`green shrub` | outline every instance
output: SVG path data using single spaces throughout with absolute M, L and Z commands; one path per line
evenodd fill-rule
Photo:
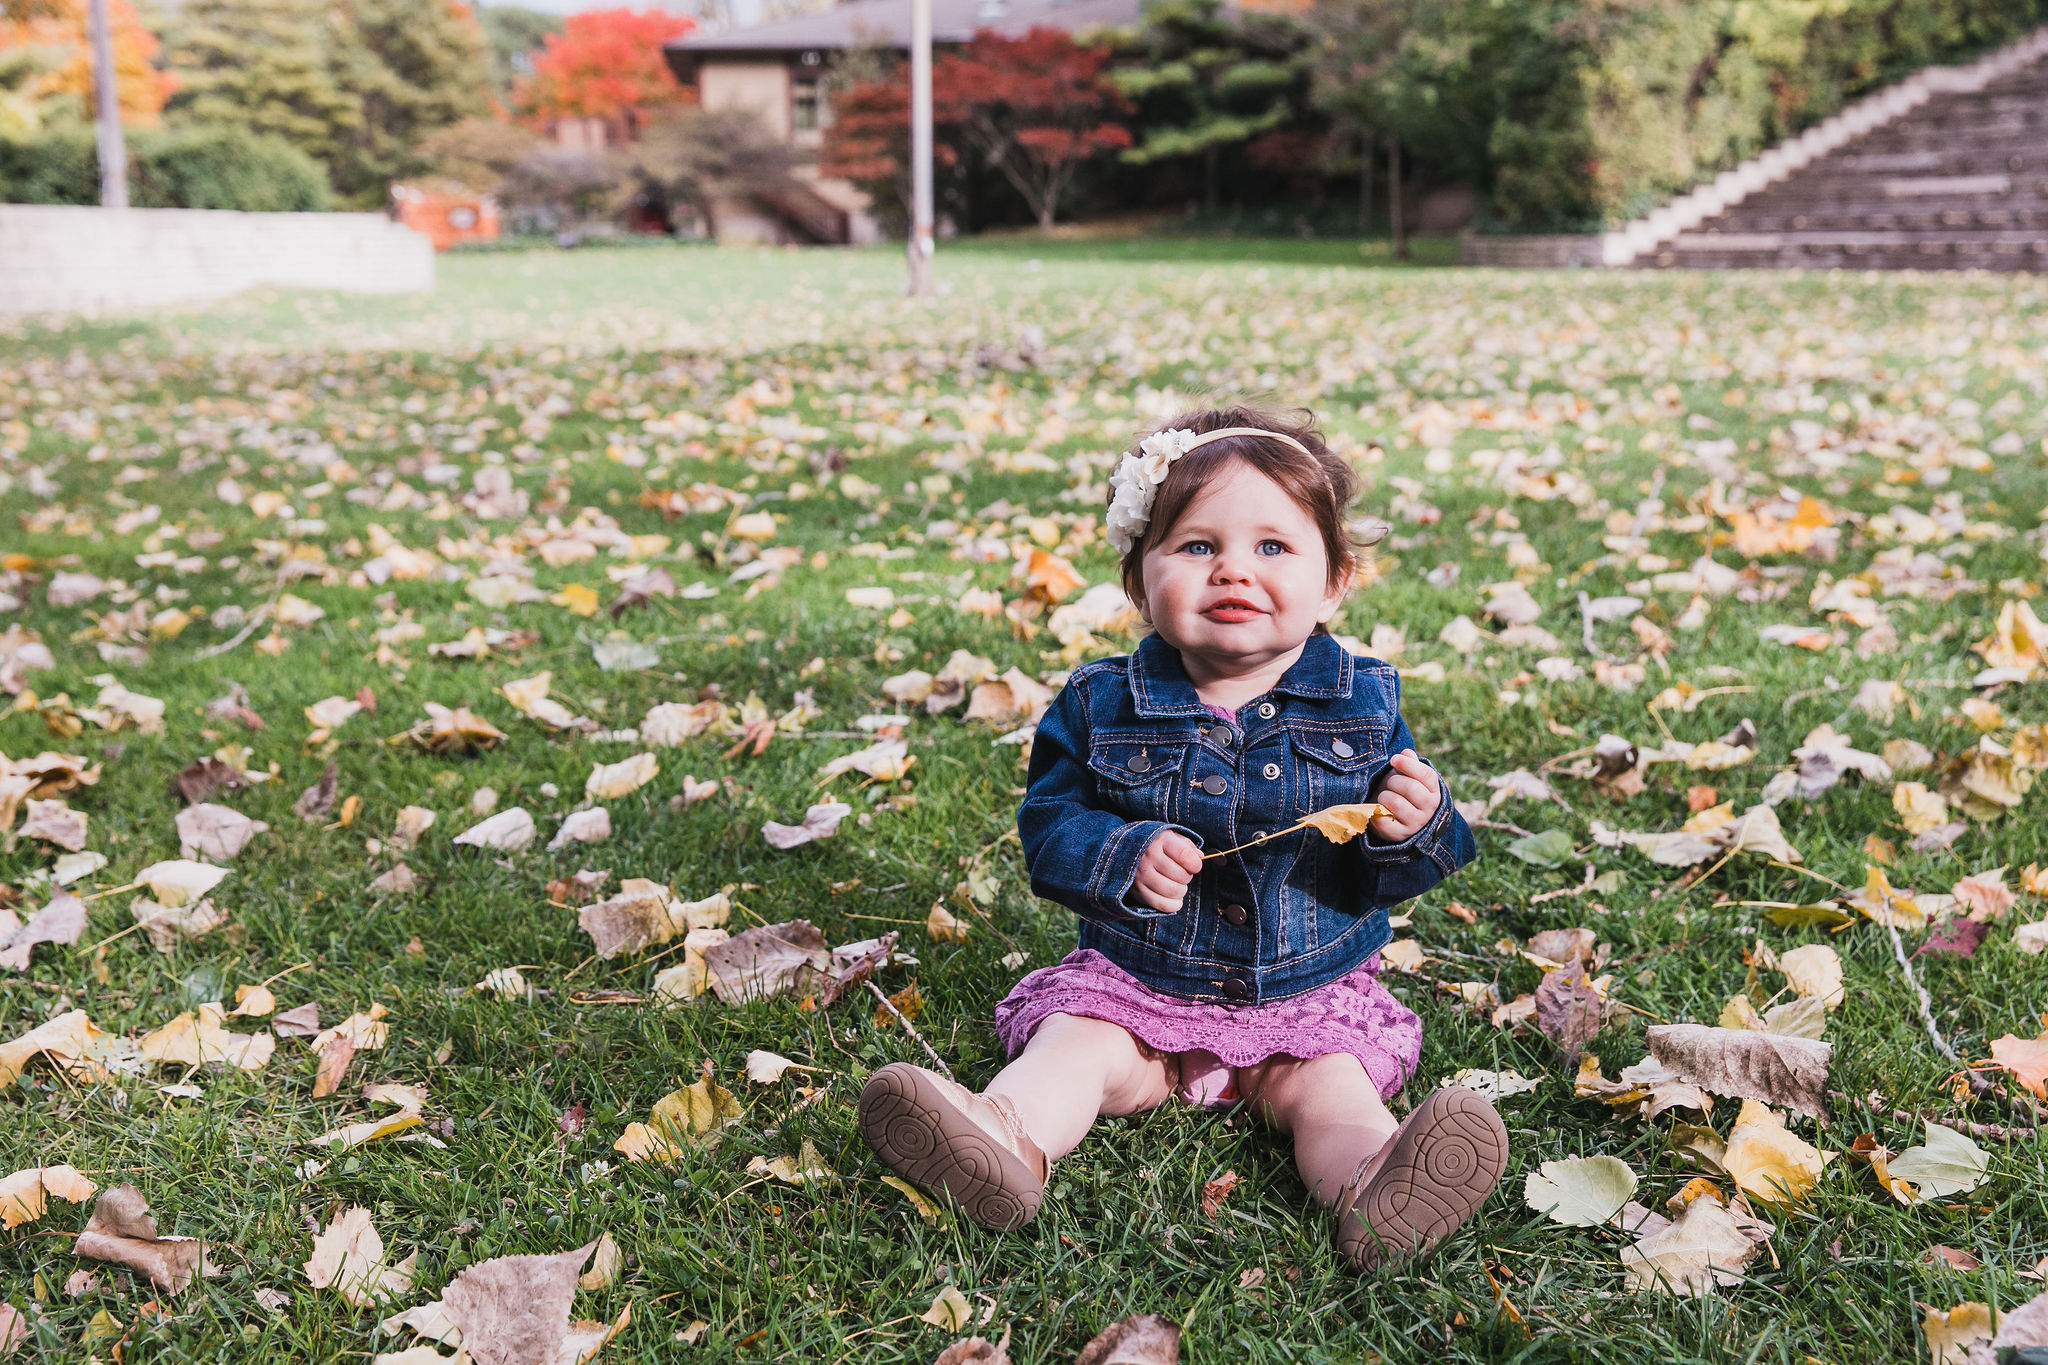
M 282 139 L 230 126 L 197 126 L 133 131 L 128 138 L 130 198 L 134 206 L 257 211 L 326 211 L 333 197 L 324 171 L 311 157 Z M 22 203 L 91 205 L 99 202 L 99 171 L 95 142 L 91 130 L 77 127 L 44 132 L 23 140 L 0 139 L 0 200 Z

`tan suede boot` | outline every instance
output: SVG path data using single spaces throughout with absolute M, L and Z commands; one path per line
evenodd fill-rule
M 979 1095 L 931 1071 L 905 1063 L 894 1063 L 877 1070 L 865 1085 L 857 1107 L 861 1133 L 888 1167 L 919 1188 L 946 1196 L 973 1222 L 996 1230 L 1012 1230 L 1027 1224 L 1041 1207 L 1050 1161 L 1025 1132 L 1020 1118 L 1006 1097 Z
M 1336 1207 L 1338 1245 L 1361 1273 L 1428 1251 L 1474 1215 L 1498 1183 L 1507 1166 L 1508 1134 L 1491 1103 L 1474 1091 L 1454 1086 L 1437 1090 L 1420 1102 L 1379 1151 L 1364 1163 Z

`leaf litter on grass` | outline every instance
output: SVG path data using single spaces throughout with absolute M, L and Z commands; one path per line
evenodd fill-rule
M 983 850 L 1009 822 L 1036 719 L 1072 667 L 1131 646 L 1141 626 L 1100 540 L 1104 459 L 1188 400 L 1166 386 L 1269 389 L 1317 406 L 1391 531 L 1333 631 L 1402 669 L 1408 718 L 1478 827 L 1485 858 L 1458 881 L 1463 917 L 1415 904 L 1389 979 L 1454 1048 L 1444 1072 L 1510 1095 L 1567 1146 L 1515 1154 L 1522 1178 L 1652 1126 L 1669 1154 L 1630 1177 L 1687 1179 L 1671 1219 L 1624 1201 L 1628 1283 L 1724 1293 L 1747 1315 L 1766 1199 L 1836 1223 L 1842 1191 L 1917 1218 L 1896 1196 L 2000 1198 L 2005 1141 L 1965 1134 L 2023 1122 L 2044 1081 L 2031 979 L 2012 970 L 2041 940 L 2032 793 L 2048 744 L 2028 683 L 2044 666 L 2026 356 L 2040 328 L 1990 282 L 1732 280 L 1706 296 L 1680 281 L 1438 277 L 1274 270 L 1244 309 L 1245 267 L 1124 270 L 980 314 L 996 265 L 962 270 L 960 299 L 916 315 L 852 293 L 817 327 L 747 304 L 704 326 L 576 301 L 540 346 L 515 324 L 474 352 L 449 343 L 497 305 L 361 317 L 347 334 L 312 318 L 276 347 L 219 348 L 202 383 L 187 352 L 27 345 L 0 375 L 0 498 L 9 512 L 0 758 L 0 960 L 24 981 L 0 1053 L 43 1169 L 105 1165 L 55 1117 L 72 1087 L 111 1087 L 132 1124 L 178 1093 L 250 1088 L 280 1103 L 251 1122 L 265 1139 L 351 1148 L 339 1161 L 437 1161 L 424 1102 L 361 1108 L 359 1085 L 434 1082 L 435 1114 L 507 1154 L 522 1113 L 600 1102 L 691 1175 L 648 1226 L 676 1229 L 722 1206 L 837 1293 L 807 1230 L 813 1171 L 860 1185 L 873 1168 L 829 1123 L 860 1070 L 931 1047 L 970 1070 L 988 1063 L 987 1008 L 1021 962 L 1058 960 L 1067 921 L 1031 910 L 1013 850 Z M 883 993 L 923 1002 L 909 1033 L 832 1002 L 914 962 L 865 935 L 922 926 L 932 962 Z M 780 1056 L 743 1111 L 674 1099 L 702 1050 L 732 1075 L 750 1052 Z M 1605 1291 L 1586 1229 L 1543 1224 L 1534 1244 L 1568 1255 L 1549 1285 L 1571 1303 Z M 598 1162 L 568 1161 L 567 1175 L 506 1182 L 520 1216 L 613 1189 Z M 1862 1126 L 1896 1148 L 1881 1189 L 1824 1174 Z M 438 1246 L 412 1196 L 379 1178 L 401 1245 Z M 1199 385 L 1162 340 L 1127 321 L 1178 308 Z M 228 988 L 311 962 L 264 1005 L 226 1012 Z M 1286 1314 L 1244 1330 L 1323 1350 L 1318 1315 Z M 281 1164 L 242 1168 L 282 1208 L 314 1201 Z M 574 880 L 577 851 L 602 848 L 632 890 Z M 719 1205 L 757 1162 L 786 1203 Z M 1101 1291 L 1084 1259 L 1046 1279 L 1047 1298 Z M 1999 342 L 1957 321 L 1991 299 L 2014 332 Z M 179 1110 L 229 1162 L 226 1112 Z M 1232 1205 L 1262 1218 L 1285 1182 L 1248 1180 Z M 1880 1089 L 1867 1125 L 1810 1129 Z M 1895 1303 L 1886 1347 L 1912 1350 L 1913 1309 Z M 1011 1274 L 1010 1251 L 974 1244 L 975 1273 Z M 710 1293 L 677 1306 L 677 1326 L 721 1316 Z M 213 645 L 231 645 L 202 684 L 179 670 Z M 2009 1207 L 1995 1231 L 2025 1243 L 2032 1214 Z M 1602 1325 L 1643 1341 L 1646 1320 L 1603 1310 Z M 49 1270 L 35 1241 L 8 1247 L 24 1272 Z M 1797 1291 L 1771 1311 L 1832 1320 Z M 732 883 L 721 912 L 684 897 Z M 615 1032 L 630 1010 L 664 1041 Z M 309 1232 L 265 1213 L 271 1240 Z M 1967 1099 L 1940 1083 L 1973 1065 Z

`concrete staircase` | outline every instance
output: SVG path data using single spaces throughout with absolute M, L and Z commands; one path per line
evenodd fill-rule
M 1963 67 L 1929 69 L 1867 99 L 1804 134 L 1603 239 L 1604 265 L 1644 267 L 2048 270 L 2048 31 L 2042 31 Z

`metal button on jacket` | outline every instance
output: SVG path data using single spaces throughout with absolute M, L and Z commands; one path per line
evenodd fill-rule
M 1243 981 L 1236 978 L 1230 978 L 1223 983 L 1223 993 L 1232 1000 L 1244 1000 L 1250 995 L 1250 987 Z
M 1276 713 L 1276 708 L 1274 704 L 1270 702 L 1264 702 L 1258 708 L 1258 715 L 1264 719 L 1272 719 Z
M 1232 904 L 1222 908 L 1220 912 L 1222 918 L 1234 926 L 1241 926 L 1248 920 L 1248 913 L 1242 905 Z
M 1217 726 L 1210 729 L 1209 737 L 1221 746 L 1228 747 L 1232 744 L 1234 738 L 1231 730 L 1224 726 Z
M 1263 776 L 1270 781 L 1280 777 L 1282 770 L 1280 764 L 1268 762 L 1263 769 Z
M 1332 740 L 1331 747 L 1332 752 L 1340 758 L 1347 758 L 1352 757 L 1355 751 L 1352 745 L 1343 739 Z
M 1200 786 L 1205 792 L 1213 796 L 1223 795 L 1228 790 L 1228 780 L 1222 776 L 1215 773 L 1202 780 Z
M 1147 773 L 1152 765 L 1148 753 L 1141 752 L 1129 760 L 1128 766 L 1130 771 L 1138 773 Z

